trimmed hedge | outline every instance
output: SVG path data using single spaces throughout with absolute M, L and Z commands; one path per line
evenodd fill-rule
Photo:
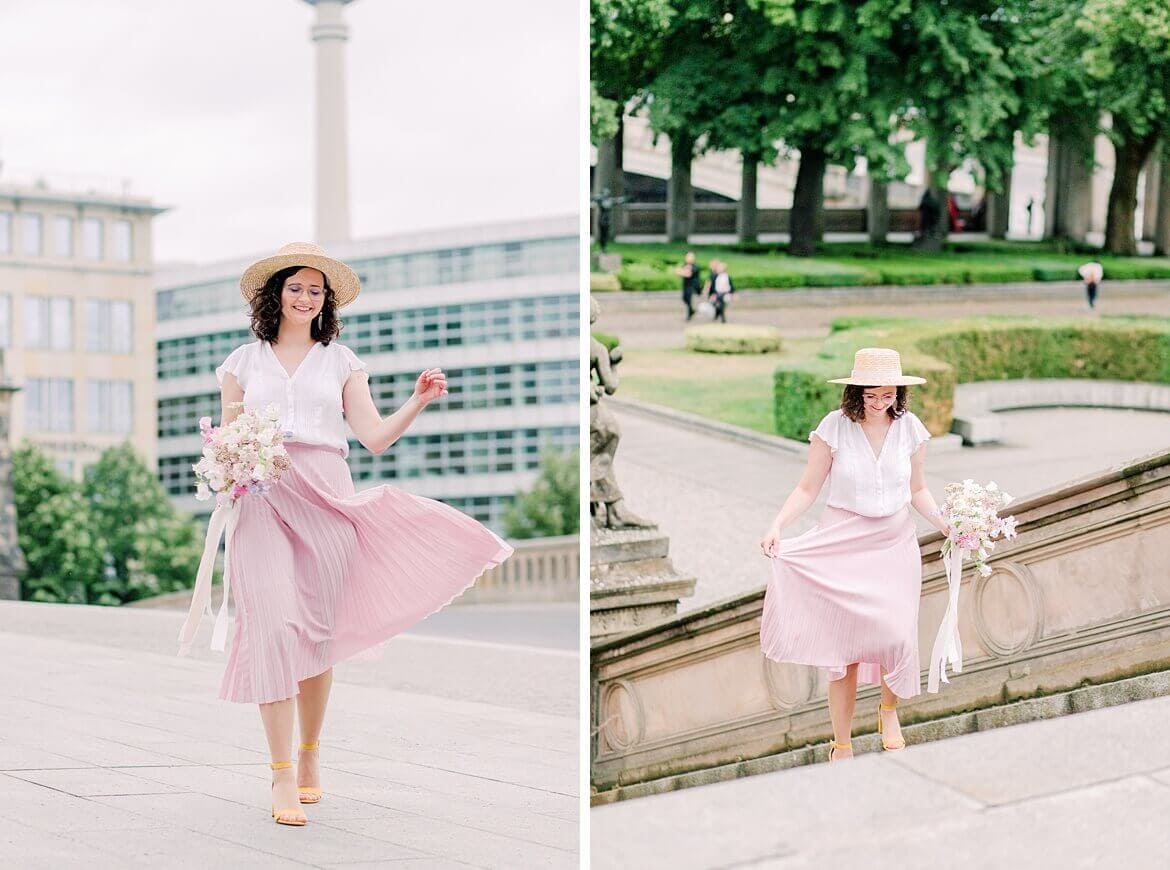
M 685 250 L 693 250 L 706 278 L 710 259 L 717 257 L 725 261 L 738 289 L 778 289 L 876 285 L 897 286 L 1079 280 L 1076 269 L 1088 259 L 1098 258 L 1105 268 L 1105 279 L 1170 279 L 1170 258 L 1115 258 L 1093 250 L 1066 251 L 1050 243 L 951 243 L 938 255 L 916 251 L 903 245 L 824 244 L 816 258 L 789 257 L 783 245 L 742 245 L 618 244 L 613 247 L 623 258 L 623 267 L 616 275 L 623 290 L 681 290 L 681 283 L 673 271 L 682 263 Z
M 618 275 L 612 273 L 600 272 L 590 272 L 590 292 L 620 292 L 622 288 Z
M 862 347 L 896 347 L 901 354 L 903 371 L 927 378 L 927 384 L 910 387 L 910 406 L 934 435 L 951 431 L 954 390 L 958 383 L 988 380 L 1030 378 L 1081 378 L 1170 383 L 1170 321 L 1137 322 L 1120 318 L 1089 324 L 1070 322 L 1039 323 L 1010 317 L 943 323 L 859 317 L 837 319 L 816 358 L 782 366 L 774 372 L 774 418 L 777 434 L 803 441 L 827 413 L 839 407 L 843 385 L 825 383 L 826 379 L 846 376 L 851 369 L 854 351 Z
M 688 327 L 685 332 L 686 350 L 696 352 L 732 354 L 758 354 L 778 352 L 782 348 L 779 329 L 768 326 L 730 326 L 719 324 Z

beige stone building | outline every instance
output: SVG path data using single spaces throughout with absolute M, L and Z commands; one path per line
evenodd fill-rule
M 10 441 L 15 445 L 27 437 L 51 455 L 62 470 L 79 480 L 83 468 L 97 459 L 105 448 L 129 439 L 152 469 L 157 468 L 155 303 L 151 238 L 152 218 L 165 210 L 142 198 L 115 194 L 66 192 L 43 182 L 27 185 L 0 182 L 0 342 L 7 379 L 20 389 L 14 396 Z

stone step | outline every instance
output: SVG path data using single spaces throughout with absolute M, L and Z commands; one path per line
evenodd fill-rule
M 902 726 L 902 733 L 908 747 L 970 733 L 1053 718 L 1157 697 L 1170 696 L 1170 671 L 1164 670 L 1142 675 L 999 705 Z M 606 790 L 591 795 L 591 805 L 600 806 L 634 798 L 658 794 L 828 761 L 829 743 L 823 742 L 756 759 L 704 769 Z M 882 751 L 880 735 L 871 730 L 852 737 L 854 755 Z M 858 714 L 854 720 L 855 724 L 869 722 Z

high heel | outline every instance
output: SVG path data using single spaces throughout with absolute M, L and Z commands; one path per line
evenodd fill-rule
M 847 749 L 851 750 L 852 746 L 851 742 L 843 743 L 844 744 L 839 743 L 834 739 L 830 744 L 829 762 L 831 763 L 835 760 L 834 753 L 835 750 L 842 750 Z
M 279 824 L 294 826 L 305 826 L 307 819 L 303 812 L 299 807 L 284 808 L 277 809 L 273 804 L 272 811 L 272 818 Z M 286 761 L 284 762 L 276 762 L 270 763 L 270 767 L 273 771 L 291 768 L 293 762 Z M 297 812 L 300 816 L 294 815 L 290 818 L 286 818 L 281 814 L 292 814 Z M 273 789 L 276 783 L 273 782 Z
M 303 804 L 314 804 L 318 802 L 322 799 L 322 791 L 320 787 L 312 787 L 302 786 L 298 787 L 299 801 Z M 304 743 L 300 744 L 300 751 L 315 751 L 319 749 L 319 741 L 310 744 Z
M 883 726 L 881 714 L 882 711 L 892 711 L 896 710 L 896 705 L 889 705 L 879 702 L 879 709 L 877 721 L 877 731 L 879 735 L 883 734 Z M 906 745 L 904 738 L 900 738 L 897 743 L 887 743 L 883 735 L 882 742 L 883 750 L 888 751 L 896 751 L 904 749 Z

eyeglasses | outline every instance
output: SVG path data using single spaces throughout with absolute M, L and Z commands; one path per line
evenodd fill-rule
M 891 403 L 896 401 L 896 395 L 892 396 L 881 397 L 877 396 L 863 395 L 863 401 L 867 404 L 873 405 L 876 404 Z

